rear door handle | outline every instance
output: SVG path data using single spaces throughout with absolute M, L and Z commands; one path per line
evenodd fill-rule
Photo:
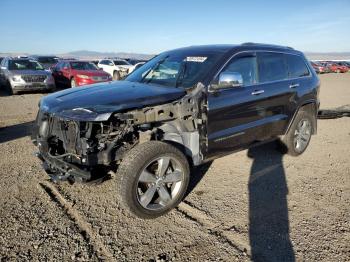
M 292 84 L 288 87 L 290 88 L 294 88 L 299 87 L 299 84 L 297 82 L 296 84 Z
M 259 95 L 265 92 L 263 91 L 265 90 L 256 90 L 251 93 L 253 95 Z

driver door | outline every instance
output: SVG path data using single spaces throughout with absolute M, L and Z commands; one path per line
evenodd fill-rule
M 242 75 L 243 85 L 238 87 L 224 88 L 211 88 L 208 95 L 208 157 L 224 154 L 240 149 L 244 148 L 256 141 L 261 139 L 263 134 L 259 128 L 263 121 L 264 117 L 264 108 L 262 107 L 263 101 L 267 99 L 264 91 L 258 83 L 258 76 L 257 57 L 254 52 L 245 52 L 232 58 L 220 73 L 224 72 L 227 73 L 231 72 Z M 218 85 L 218 78 L 213 81 L 211 86 Z

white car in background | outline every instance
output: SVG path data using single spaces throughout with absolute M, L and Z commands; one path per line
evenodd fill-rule
M 121 59 L 107 58 L 109 59 L 103 59 L 99 61 L 97 65 L 98 67 L 104 69 L 102 70 L 112 75 L 114 81 L 115 80 L 119 80 L 121 79 L 130 73 L 131 73 L 134 68 L 135 67 L 128 62 L 128 61 Z

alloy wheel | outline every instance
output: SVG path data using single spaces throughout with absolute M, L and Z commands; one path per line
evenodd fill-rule
M 144 209 L 157 210 L 165 208 L 175 200 L 181 191 L 181 187 L 184 179 L 184 175 L 183 168 L 178 160 L 173 157 L 167 156 L 162 156 L 162 157 L 155 159 L 148 163 L 142 171 L 138 179 L 137 192 L 136 192 L 138 201 Z
M 309 120 L 307 119 L 302 119 L 298 124 L 296 130 L 295 128 L 294 137 L 294 146 L 297 152 L 301 152 L 304 151 L 308 144 L 310 140 L 311 136 L 311 124 Z

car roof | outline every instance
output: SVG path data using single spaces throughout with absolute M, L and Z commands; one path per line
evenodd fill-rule
M 189 51 L 204 52 L 202 53 L 214 51 L 215 52 L 224 52 L 224 53 L 232 51 L 249 50 L 266 50 L 277 51 L 302 54 L 301 53 L 301 52 L 294 49 L 290 47 L 286 46 L 270 44 L 259 43 L 247 42 L 248 43 L 236 44 L 225 44 L 203 45 L 199 45 L 180 48 L 173 50 L 169 50 L 172 51 L 185 51 L 183 52 Z

